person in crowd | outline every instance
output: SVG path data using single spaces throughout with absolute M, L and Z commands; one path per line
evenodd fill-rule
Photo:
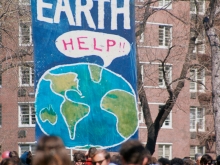
M 94 147 L 90 147 L 88 151 L 85 155 L 86 155 L 86 160 L 85 165 L 92 165 L 92 158 L 94 155 L 97 149 Z
M 158 159 L 158 163 L 161 165 L 170 165 L 170 160 L 166 158 L 161 157 L 161 158 Z
M 200 164 L 203 165 L 212 165 L 212 162 L 213 160 L 211 156 L 207 154 L 205 154 L 201 157 Z
M 110 159 L 110 165 L 121 165 L 122 164 L 121 161 L 121 156 L 118 154 L 114 154 L 116 155 L 112 155 Z
M 33 158 L 33 165 L 71 165 L 71 161 L 69 155 L 68 157 L 67 151 L 64 146 L 63 142 L 59 137 L 55 136 L 42 136 L 39 140 L 36 148 L 36 152 L 34 157 Z
M 219 154 L 216 158 L 216 165 L 220 165 L 220 156 Z
M 177 157 L 173 158 L 170 162 L 171 165 L 184 165 L 184 163 L 183 159 L 179 158 L 175 158 Z
M 93 165 L 109 165 L 110 161 L 110 155 L 106 150 L 102 149 L 98 150 L 96 150 L 96 151 L 92 157 L 92 159 Z
M 1 155 L 1 157 L 2 159 L 9 158 L 9 155 L 10 151 L 4 151 Z
M 16 165 L 21 165 L 22 164 L 18 154 L 16 151 L 10 151 L 9 153 L 9 157 L 13 160 Z
M 32 155 L 31 151 L 25 151 L 21 156 L 20 158 L 23 165 L 32 165 Z
M 184 165 L 195 165 L 194 161 L 189 158 L 188 159 L 184 159 Z
M 16 163 L 10 158 L 5 158 L 1 161 L 0 165 L 16 165 Z
M 0 164 L 2 160 L 2 154 L 0 154 Z
M 75 165 L 84 165 L 86 161 L 86 157 L 85 154 L 79 151 L 75 153 L 74 153 L 73 157 L 74 155 L 74 159 Z
M 196 153 L 195 156 L 195 165 L 200 165 L 200 162 L 202 155 L 201 153 Z
M 156 157 L 151 157 L 151 161 L 150 164 L 153 165 L 158 165 L 158 159 L 157 161 Z
M 131 164 L 145 165 L 149 165 L 151 162 L 151 156 L 144 147 L 140 141 L 136 140 L 129 140 L 127 141 L 121 145 L 120 154 L 122 158 L 122 165 Z

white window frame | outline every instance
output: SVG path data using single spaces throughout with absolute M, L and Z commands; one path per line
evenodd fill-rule
M 19 46 L 32 46 L 32 33 L 31 22 L 29 21 L 20 21 L 19 24 Z M 29 36 L 28 34 L 29 38 L 29 42 L 27 43 L 23 43 L 22 39 L 23 37 L 22 31 L 21 24 L 28 24 L 29 28 Z
M 34 71 L 32 67 L 24 66 L 19 66 L 19 85 L 20 87 L 27 86 L 34 86 Z M 28 68 L 29 70 L 29 83 L 25 84 L 22 83 L 23 74 L 22 73 L 22 67 Z M 34 63 L 32 62 L 26 62 L 32 64 Z
M 168 158 L 170 161 L 172 158 L 172 143 L 157 143 L 158 147 L 158 158 L 160 158 L 160 156 L 164 158 Z M 166 157 L 165 152 L 165 147 L 168 146 L 169 146 L 169 157 L 170 158 Z M 162 146 L 163 148 L 163 155 L 159 155 L 159 147 Z
M 161 8 L 172 9 L 172 0 L 159 0 L 158 3 L 158 7 L 156 8 Z
M 190 92 L 205 92 L 205 69 L 191 68 L 190 69 L 190 79 L 193 79 L 190 82 Z M 199 77 L 198 74 L 199 74 L 203 75 L 201 79 L 197 78 Z M 203 84 L 198 84 L 197 81 L 201 81 L 202 83 Z M 197 89 L 200 87 L 202 89 Z M 194 86 L 194 90 L 193 88 Z
M 190 13 L 192 14 L 196 14 L 197 12 L 196 6 L 195 5 L 194 0 L 190 0 Z M 203 2 L 203 4 L 199 7 L 202 7 L 202 11 L 200 11 L 197 13 L 203 15 L 205 12 L 205 0 L 202 0 Z M 193 11 L 191 7 L 191 6 L 193 3 Z M 197 0 L 198 2 L 201 1 L 201 0 Z M 200 10 L 201 10 L 201 9 L 200 8 Z
M 35 103 L 33 102 L 21 102 L 19 103 L 18 104 L 18 119 L 19 117 L 18 123 L 19 121 L 18 126 L 21 127 L 35 127 L 36 119 L 36 118 L 34 115 L 35 119 L 35 123 L 33 125 L 32 122 L 32 115 L 33 115 L 31 110 L 32 106 L 30 105 L 33 105 L 34 110 L 34 114 L 36 110 L 35 109 Z M 22 123 L 22 119 L 21 106 L 24 105 L 28 105 L 29 109 L 28 114 L 25 114 L 29 116 L 28 117 L 29 123 L 28 124 L 24 124 Z
M 165 129 L 169 128 L 168 129 L 172 128 L 172 111 L 171 111 L 164 122 L 161 128 Z M 164 104 L 158 104 L 158 111 L 160 111 L 160 106 L 166 105 Z M 165 125 L 165 122 L 169 122 L 169 125 Z
M 19 5 L 30 5 L 30 1 L 30 0 L 29 1 L 29 2 L 26 2 L 26 0 L 19 0 Z M 24 3 L 24 1 L 25 1 L 25 2 Z
M 198 153 L 205 154 L 205 146 L 193 146 L 191 144 L 190 149 L 190 158 L 193 160 L 195 160 L 195 154 Z M 198 149 L 200 147 L 202 148 L 202 153 L 201 150 Z M 191 152 L 193 148 L 193 150 L 195 151 Z
M 32 155 L 35 155 L 36 145 L 37 146 L 36 142 L 19 142 L 18 145 L 18 150 L 19 158 L 23 153 L 21 149 L 22 144 L 23 146 L 26 145 L 27 145 L 29 149 L 26 151 L 31 151 Z M 35 146 L 34 148 L 31 146 Z
M 190 108 L 190 132 L 195 132 L 197 131 L 197 127 L 200 119 L 201 121 L 202 119 L 202 129 L 200 128 L 198 128 L 198 131 L 203 132 L 205 131 L 205 108 L 200 107 L 196 107 L 192 106 Z M 198 116 L 198 110 L 202 110 L 202 114 L 203 112 L 202 117 L 202 118 L 200 117 L 199 119 Z M 191 116 L 191 111 L 193 110 L 195 114 L 195 118 L 193 118 L 192 114 Z M 194 124 L 194 128 L 192 128 L 193 126 Z
M 145 42 L 144 41 L 144 33 L 145 32 L 141 33 L 139 41 L 141 43 Z
M 163 78 L 162 65 L 160 64 L 159 63 L 158 69 L 159 73 L 158 74 L 158 86 L 161 88 L 166 88 L 165 82 Z M 172 81 L 172 66 L 167 64 L 164 65 L 166 74 L 166 80 L 168 77 L 168 83 L 171 83 Z M 160 77 L 162 77 L 162 84 L 160 84 Z M 166 67 L 169 67 L 169 70 L 166 70 Z M 162 75 L 160 75 L 161 73 Z
M 138 117 L 139 121 L 138 119 L 139 123 L 140 124 L 144 124 L 145 123 L 143 113 L 143 109 L 141 105 L 138 112 Z
M 172 45 L 172 26 L 162 24 L 158 26 L 158 41 L 159 47 L 166 48 L 171 47 Z M 166 37 L 167 33 L 166 35 L 166 28 L 170 28 L 169 29 L 170 36 Z M 160 32 L 162 29 L 162 38 L 160 38 Z M 166 40 L 169 40 L 167 46 L 166 44 Z M 160 44 L 160 40 L 162 40 L 162 44 Z

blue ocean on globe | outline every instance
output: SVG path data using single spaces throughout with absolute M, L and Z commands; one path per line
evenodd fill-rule
M 119 132 L 118 124 L 120 124 L 117 115 L 113 113 L 110 109 L 103 109 L 102 103 L 105 96 L 110 96 L 114 99 L 112 93 L 120 92 L 127 97 L 132 98 L 136 104 L 136 95 L 130 84 L 121 76 L 99 65 L 86 63 L 76 63 L 78 64 L 64 65 L 57 66 L 45 72 L 45 74 L 40 79 L 36 89 L 36 116 L 37 122 L 43 132 L 48 135 L 55 135 L 61 137 L 64 142 L 66 147 L 71 148 L 84 148 L 92 146 L 106 148 L 116 146 L 129 138 L 137 131 L 138 121 L 137 109 L 135 104 L 133 109 L 127 109 L 127 111 L 131 111 L 134 115 L 133 128 L 131 132 L 126 136 Z M 83 117 L 76 121 L 74 127 L 67 124 L 67 120 L 71 121 L 69 114 L 64 117 L 64 112 L 63 108 L 65 103 L 69 103 L 66 105 L 72 104 L 77 107 L 82 106 L 86 110 Z M 55 83 L 60 84 L 67 81 L 65 78 L 61 79 L 66 75 L 75 76 L 74 83 L 77 85 L 71 89 L 62 91 L 62 88 L 58 88 Z M 52 114 L 56 114 L 53 116 L 53 123 L 49 120 L 43 120 L 41 114 L 46 108 Z M 129 119 L 126 120 L 126 115 L 123 120 L 124 125 L 120 126 L 129 128 L 130 126 L 126 123 Z M 92 73 L 90 67 L 95 67 L 96 71 Z M 96 80 L 92 79 L 92 74 L 96 76 Z M 73 108 L 73 113 L 78 113 L 76 109 Z M 60 82 L 53 82 L 55 80 L 51 78 L 56 78 L 56 80 Z M 62 92 L 56 92 L 54 89 L 60 90 Z M 64 88 L 69 85 L 68 83 L 63 87 Z M 60 79 L 55 76 L 60 76 Z M 109 103 L 108 99 L 106 104 Z M 115 105 L 116 107 L 121 105 Z M 70 115 L 74 117 L 74 114 Z

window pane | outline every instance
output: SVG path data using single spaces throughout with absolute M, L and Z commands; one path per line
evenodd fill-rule
M 30 76 L 30 71 L 29 67 L 26 67 L 22 66 L 21 69 L 21 76 L 22 84 L 29 84 L 30 80 L 29 74 Z
M 196 126 L 195 121 L 196 121 L 195 110 L 194 108 L 190 108 L 190 129 L 195 129 Z
M 35 155 L 36 147 L 37 146 L 33 144 L 32 146 L 31 144 L 31 149 L 32 155 Z
M 158 154 L 160 159 L 161 156 L 162 158 L 163 156 L 163 145 L 159 145 L 158 149 L 159 148 Z
M 35 69 L 31 68 L 31 83 L 34 84 L 34 70 Z
M 204 146 L 198 146 L 197 148 L 197 152 L 200 153 L 204 154 Z
M 169 145 L 165 145 L 165 158 L 169 159 L 170 153 L 170 146 Z
M 164 44 L 164 26 L 159 26 L 159 45 L 163 46 Z
M 29 23 L 20 23 L 20 31 L 21 35 L 20 33 L 21 37 L 21 44 L 29 44 L 30 42 L 30 27 Z
M 25 151 L 29 151 L 29 145 L 27 144 L 22 144 L 21 146 L 20 144 L 21 156 Z
M 31 118 L 32 124 L 35 124 L 36 123 L 35 114 L 35 108 L 33 104 L 31 104 Z

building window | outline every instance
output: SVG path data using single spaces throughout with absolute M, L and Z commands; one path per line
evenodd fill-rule
M 19 153 L 20 157 L 25 151 L 31 151 L 32 155 L 36 154 L 35 153 L 36 148 L 36 144 L 34 142 L 32 143 L 19 144 Z
M 171 0 L 159 0 L 159 6 L 157 7 L 163 7 L 168 9 L 172 7 L 172 5 Z
M 166 158 L 170 160 L 172 159 L 172 145 L 170 144 L 159 144 L 158 147 L 159 151 L 158 149 L 158 157 L 161 158 L 161 157 Z
M 190 158 L 193 160 L 195 160 L 195 154 L 198 153 L 205 154 L 205 146 L 190 146 Z
M 204 92 L 205 88 L 205 69 L 199 68 L 191 68 L 190 71 L 190 80 L 191 78 L 190 85 L 190 92 Z
M 165 65 L 164 68 L 165 73 L 165 77 L 169 85 L 170 82 L 171 84 L 172 76 L 172 67 L 169 65 Z M 162 65 L 159 65 L 159 87 L 164 88 L 166 87 L 164 78 L 163 77 L 163 69 Z
M 194 53 L 200 53 L 204 54 L 205 52 L 205 32 L 204 31 L 200 34 L 199 34 L 195 42 L 195 46 L 193 52 Z
M 0 103 L 0 127 L 2 124 L 2 105 Z
M 30 5 L 30 0 L 19 0 L 19 5 Z
M 190 0 L 190 11 L 193 13 L 197 13 L 197 9 L 199 13 L 204 13 L 205 9 L 205 0 L 197 0 L 198 4 L 197 6 L 199 7 L 197 8 L 196 9 L 195 0 Z
M 171 128 L 172 126 L 172 114 L 170 111 L 170 113 L 167 117 L 162 126 L 162 128 Z M 159 105 L 159 112 L 161 110 L 164 105 Z
M 22 46 L 30 46 L 32 41 L 31 38 L 31 26 L 30 22 L 20 22 L 19 29 L 19 45 Z
M 32 126 L 30 127 L 35 126 L 35 110 L 34 103 L 20 103 L 19 106 L 19 126 L 21 127 L 23 127 L 28 126 L 26 127 Z
M 21 66 L 20 65 L 19 72 L 20 82 L 20 86 L 34 86 L 34 73 L 33 64 L 31 63 L 26 63 L 25 65 Z
M 171 26 L 159 25 L 159 46 L 166 47 L 168 47 L 172 45 L 171 42 L 171 38 L 172 38 L 171 34 L 171 30 L 172 30 Z
M 194 132 L 195 131 L 199 130 L 200 131 L 205 131 L 205 108 L 195 107 L 190 107 L 190 131 Z

